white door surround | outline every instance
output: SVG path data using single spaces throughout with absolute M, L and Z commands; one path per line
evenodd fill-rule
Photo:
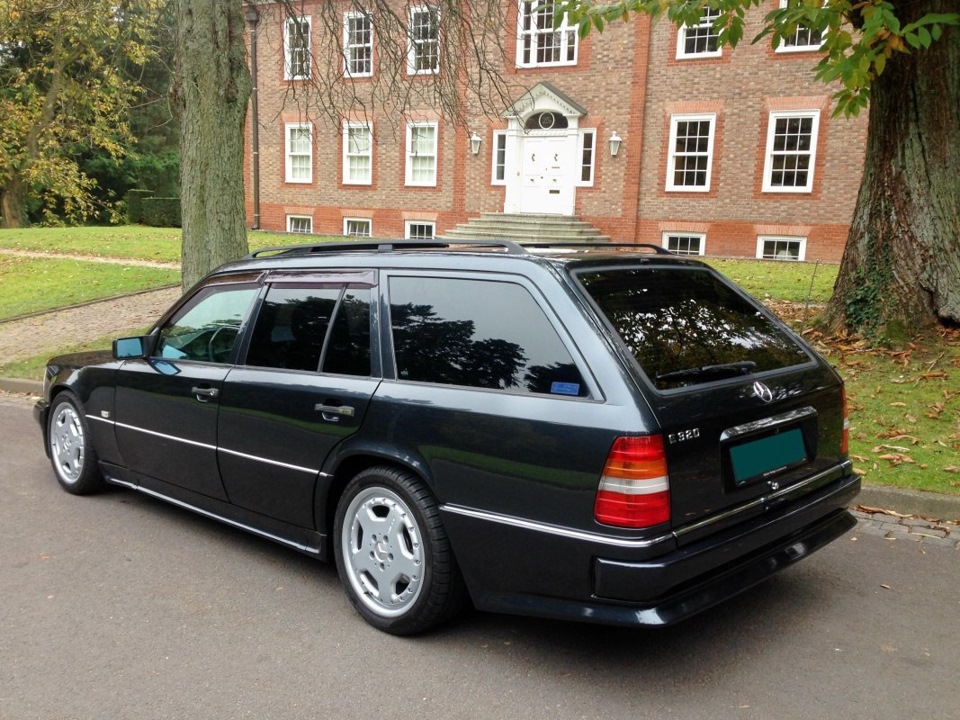
M 504 212 L 565 215 L 573 215 L 575 210 L 577 180 L 581 169 L 578 153 L 579 137 L 579 119 L 587 112 L 548 83 L 540 83 L 529 90 L 503 114 L 508 121 L 506 137 L 505 177 L 506 188 Z M 566 126 L 558 129 L 527 128 L 527 120 L 546 113 L 553 113 L 566 119 Z

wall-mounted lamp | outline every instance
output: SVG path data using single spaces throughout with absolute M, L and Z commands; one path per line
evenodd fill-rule
M 245 9 L 245 17 L 247 21 L 253 30 L 259 21 L 259 12 L 255 5 L 251 4 L 247 5 Z
M 611 156 L 615 157 L 618 155 L 621 145 L 623 141 L 616 131 L 613 131 L 609 139 L 610 152 Z
M 477 155 L 479 152 L 482 140 L 480 136 L 473 132 L 470 138 L 470 147 L 472 155 Z

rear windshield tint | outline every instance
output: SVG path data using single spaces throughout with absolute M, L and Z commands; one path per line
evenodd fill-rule
M 577 277 L 632 353 L 655 387 L 665 390 L 807 363 L 811 359 L 795 340 L 761 312 L 758 306 L 745 299 L 708 269 L 640 267 L 581 272 Z

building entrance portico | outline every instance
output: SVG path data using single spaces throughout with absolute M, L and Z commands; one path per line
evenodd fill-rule
M 505 171 L 506 194 L 504 208 L 505 213 L 521 213 L 573 215 L 575 211 L 577 181 L 579 176 L 580 119 L 586 111 L 547 83 L 540 83 L 526 93 L 505 112 L 509 124 L 506 136 Z

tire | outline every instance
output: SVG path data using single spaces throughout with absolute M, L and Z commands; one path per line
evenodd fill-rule
M 357 612 L 374 627 L 394 635 L 411 635 L 423 632 L 449 620 L 463 608 L 466 592 L 435 502 L 426 487 L 412 473 L 392 467 L 374 467 L 361 472 L 349 482 L 338 505 L 334 525 L 334 551 L 338 571 L 347 595 Z
M 79 402 L 71 393 L 62 393 L 54 399 L 48 419 L 48 446 L 50 459 L 57 479 L 63 489 L 72 494 L 83 495 L 101 491 L 106 485 L 99 470 L 97 454 L 92 444 L 86 419 Z

